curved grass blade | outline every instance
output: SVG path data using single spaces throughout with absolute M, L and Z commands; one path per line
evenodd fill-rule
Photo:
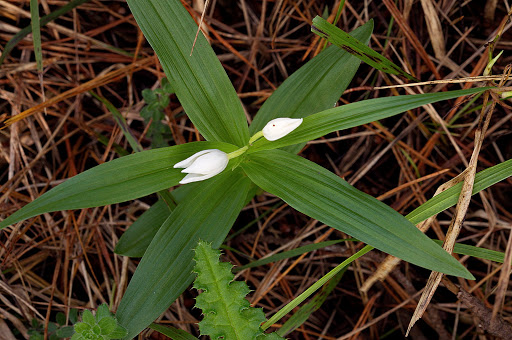
M 472 275 L 459 262 L 420 231 L 408 220 L 385 204 L 351 186 L 346 182 L 326 169 L 301 157 L 279 150 L 249 154 L 242 166 L 251 180 L 263 189 L 279 197 L 297 210 L 330 226 L 346 233 L 374 247 L 418 266 L 452 275 L 473 279 Z
M 341 271 L 345 269 L 348 265 L 354 261 L 367 253 L 374 248 L 368 245 L 344 261 L 333 269 L 312 285 L 302 293 L 296 298 L 282 308 L 260 327 L 264 330 L 267 329 L 296 307 L 315 292 L 319 289 L 326 283 L 334 277 Z
M 405 217 L 415 224 L 416 224 L 424 220 L 441 212 L 457 203 L 462 187 L 463 183 L 459 183 L 435 196 L 414 210 Z M 473 195 L 511 176 L 512 176 L 512 159 L 506 161 L 494 166 L 481 171 L 476 174 L 472 193 Z
M 319 309 L 325 301 L 329 295 L 334 289 L 342 278 L 348 266 L 343 266 L 340 271 L 335 274 L 322 288 L 320 292 L 307 303 L 300 307 L 276 332 L 279 335 L 284 337 L 285 336 L 300 326 L 308 320 L 312 313 Z
M 319 16 L 316 16 L 313 20 L 311 31 L 316 34 L 342 49 L 353 55 L 373 67 L 384 72 L 401 76 L 414 81 L 420 81 L 383 56 L 351 36 L 331 23 Z
M 263 138 L 255 142 L 248 152 L 249 153 L 267 149 L 275 149 L 290 145 L 306 142 L 320 137 L 332 132 L 350 128 L 382 119 L 428 104 L 472 94 L 487 90 L 489 87 L 464 90 L 460 90 L 438 93 L 432 93 L 412 95 L 397 96 L 373 99 L 348 104 L 330 109 L 305 117 L 302 124 L 296 129 L 281 139 L 271 142 Z
M 182 160 L 201 150 L 213 148 L 229 152 L 236 150 L 236 146 L 230 144 L 217 142 L 195 142 L 176 146 L 145 151 L 120 158 L 97 166 L 69 179 L 25 206 L 0 223 L 0 229 L 13 223 L 44 213 L 62 210 L 69 210 L 94 207 L 117 203 L 145 196 L 171 187 L 177 184 L 185 175 L 178 169 L 174 169 L 173 165 Z
M 333 107 L 350 83 L 360 64 L 358 59 L 334 46 L 331 46 L 323 51 L 287 78 L 271 96 L 264 103 L 254 118 L 249 128 L 252 135 L 263 128 L 268 121 L 280 117 L 301 118 Z M 373 21 L 371 20 L 349 34 L 359 41 L 368 42 L 373 30 Z M 300 148 L 294 152 L 298 152 Z
M 199 339 L 195 337 L 189 333 L 183 330 L 170 326 L 164 326 L 153 323 L 148 327 L 174 340 L 195 340 Z
M 82 4 L 89 0 L 73 0 L 68 3 L 47 15 L 40 18 L 40 27 L 41 27 L 54 20 L 60 16 L 66 13 L 72 9 Z M 1 55 L 0 56 L 0 66 L 8 55 L 9 55 L 13 48 L 29 34 L 32 32 L 32 25 L 25 27 L 13 36 L 4 47 Z
M 144 35 L 157 54 L 169 81 L 188 116 L 202 135 L 209 141 L 223 141 L 243 147 L 249 139 L 248 127 L 244 112 L 235 90 L 213 50 L 201 33 L 199 35 L 194 48 L 194 54 L 190 54 L 198 26 L 183 6 L 179 0 L 148 0 L 144 1 L 128 0 L 128 4 Z
M 131 338 L 135 336 L 157 318 L 187 287 L 192 281 L 194 277 L 192 270 L 194 264 L 192 260 L 194 255 L 193 250 L 199 239 L 212 243 L 212 246 L 218 248 L 223 241 L 243 206 L 252 182 L 240 172 L 240 168 L 233 171 L 227 171 L 207 181 L 201 182 L 200 190 L 197 195 L 188 195 L 175 209 L 159 230 L 145 253 L 133 276 L 118 308 L 116 315 L 121 324 L 128 329 L 129 333 L 126 338 Z

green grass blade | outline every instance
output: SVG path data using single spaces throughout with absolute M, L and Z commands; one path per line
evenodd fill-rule
M 154 330 L 172 339 L 173 340 L 196 340 L 199 339 L 195 337 L 189 333 L 183 330 L 170 326 L 164 326 L 153 323 L 149 327 Z
M 260 327 L 264 330 L 267 329 L 296 307 L 320 288 L 355 260 L 366 254 L 368 252 L 374 249 L 374 248 L 368 245 L 344 261 L 325 275 L 284 307 L 281 309 L 266 322 Z
M 500 263 L 503 263 L 505 254 L 501 252 L 479 247 L 474 246 L 460 243 L 455 243 L 453 253 L 461 255 L 466 255 L 471 256 L 477 258 L 488 260 Z M 438 240 L 433 240 L 440 245 L 442 245 L 444 241 Z
M 216 248 L 220 246 L 242 208 L 251 184 L 250 180 L 238 169 L 234 171 L 228 171 L 208 181 L 201 182 L 200 192 L 189 195 L 180 203 L 161 227 L 146 251 L 131 280 L 118 309 L 116 315 L 121 324 L 127 328 L 129 332 L 128 338 L 134 337 L 160 315 L 187 287 L 192 281 L 194 277 L 192 270 L 194 264 L 192 260 L 194 255 L 193 250 L 199 239 L 209 242 Z
M 40 19 L 39 28 L 54 20 L 60 16 L 66 13 L 72 9 L 82 4 L 89 0 L 73 0 L 47 15 L 41 18 Z M 5 46 L 0 57 L 0 66 L 8 55 L 9 55 L 13 48 L 29 34 L 32 32 L 32 24 L 22 29 L 11 38 Z
M 320 137 L 332 132 L 350 128 L 382 119 L 428 104 L 481 92 L 489 88 L 487 87 L 464 90 L 460 90 L 438 93 L 397 96 L 373 99 L 357 102 L 326 110 L 306 117 L 301 125 L 295 130 L 281 139 L 271 142 L 263 138 L 255 142 L 252 147 L 248 150 L 249 153 L 267 149 L 273 149 L 295 144 L 306 142 Z
M 308 62 L 284 81 L 279 87 L 264 103 L 254 118 L 249 129 L 252 135 L 262 129 L 268 121 L 280 117 L 301 118 L 333 107 L 350 83 L 360 64 L 359 59 L 332 45 Z M 368 42 L 373 30 L 373 20 L 369 22 L 351 32 L 352 36 L 361 41 Z M 289 152 L 296 153 L 303 147 L 299 145 L 288 148 Z
M 309 319 L 312 313 L 319 309 L 324 302 L 337 285 L 343 276 L 348 266 L 343 266 L 341 270 L 338 272 L 323 286 L 321 291 L 307 303 L 294 313 L 276 332 L 279 335 L 284 337 L 285 336 L 300 326 Z
M 179 169 L 174 169 L 173 165 L 199 151 L 206 149 L 214 148 L 229 152 L 233 151 L 238 148 L 231 144 L 216 142 L 196 142 L 170 147 L 141 152 L 127 156 L 102 164 L 73 177 L 42 195 L 16 212 L 0 223 L 0 229 L 11 224 L 40 214 L 54 211 L 87 208 L 117 203 L 145 196 L 176 185 L 184 176 Z
M 332 241 L 328 241 L 310 244 L 305 246 L 300 247 L 287 251 L 281 252 L 265 258 L 251 262 L 245 265 L 234 267 L 233 271 L 238 272 L 248 268 L 251 268 L 282 260 L 301 255 L 305 253 L 309 252 L 346 241 L 347 240 L 334 240 Z
M 335 26 L 319 16 L 316 16 L 313 20 L 311 31 L 335 45 L 351 54 L 375 68 L 384 72 L 401 76 L 414 81 L 420 81 L 383 56 Z
M 281 198 L 295 209 L 332 227 L 342 231 L 374 247 L 411 263 L 428 269 L 466 278 L 473 279 L 472 275 L 454 258 L 431 240 L 400 214 L 378 200 L 356 189 L 340 178 L 326 169 L 301 157 L 279 150 L 249 154 L 242 167 L 253 182 L 265 190 Z
M 179 0 L 148 0 L 144 1 L 128 0 L 131 11 L 144 34 L 158 56 L 169 81 L 188 116 L 202 135 L 209 141 L 222 141 L 241 146 L 245 145 L 249 139 L 249 135 L 246 118 L 238 97 L 227 75 L 213 50 L 203 35 L 199 34 L 192 56 L 190 56 L 197 28 L 199 28 Z
M 131 147 L 135 152 L 140 152 L 144 150 L 139 143 L 132 134 L 130 129 L 125 119 L 116 107 L 109 101 L 105 98 L 99 95 L 92 91 L 89 91 L 90 94 L 103 103 L 112 114 L 117 124 Z
M 36 62 L 38 72 L 42 72 L 43 68 L 43 62 L 41 42 L 40 21 L 38 0 L 30 0 L 30 5 L 31 23 L 34 51 Z
M 457 203 L 462 187 L 462 182 L 452 187 L 435 196 L 414 210 L 405 217 L 415 224 L 416 224 L 424 220 L 441 212 Z M 512 176 L 512 159 L 511 159 L 481 171 L 476 174 L 472 193 L 473 195 L 511 176 Z

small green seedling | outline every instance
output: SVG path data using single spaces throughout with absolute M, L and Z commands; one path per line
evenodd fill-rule
M 118 324 L 117 320 L 114 315 L 110 312 L 108 306 L 105 304 L 101 304 L 98 308 L 94 316 L 91 311 L 85 310 L 82 315 L 82 322 L 76 323 L 74 327 L 75 334 L 70 338 L 73 340 L 100 340 L 121 339 L 127 335 L 127 330 Z

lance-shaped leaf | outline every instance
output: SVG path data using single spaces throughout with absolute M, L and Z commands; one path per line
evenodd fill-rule
M 279 87 L 264 103 L 254 118 L 249 128 L 250 132 L 253 134 L 262 129 L 268 121 L 279 117 L 302 118 L 314 113 L 322 111 L 333 107 L 350 83 L 360 64 L 360 60 L 335 46 L 330 46 L 303 66 L 284 81 Z M 355 39 L 367 43 L 373 30 L 373 20 L 370 21 L 350 33 Z M 296 145 L 286 149 L 291 152 L 296 153 L 301 149 L 303 145 Z
M 145 196 L 176 185 L 184 176 L 180 169 L 174 169 L 173 165 L 199 151 L 206 149 L 218 149 L 228 152 L 234 151 L 238 148 L 231 144 L 216 142 L 196 142 L 176 146 L 145 151 L 123 157 L 97 166 L 69 179 L 25 206 L 0 223 L 0 229 L 11 224 L 40 214 L 54 211 L 87 208 L 117 203 Z
M 311 31 L 335 45 L 351 54 L 377 69 L 391 74 L 400 75 L 414 81 L 419 81 L 401 68 L 383 56 L 340 29 L 318 15 L 313 20 Z
M 344 105 L 323 111 L 306 117 L 298 128 L 279 140 L 271 142 L 263 138 L 255 142 L 253 146 L 247 151 L 249 153 L 267 149 L 273 149 L 295 144 L 309 141 L 320 137 L 332 132 L 349 128 L 365 124 L 382 119 L 428 104 L 444 100 L 455 98 L 480 92 L 490 88 L 479 88 L 438 93 L 434 93 L 388 97 L 367 100 Z
M 449 207 L 453 206 L 457 203 L 462 187 L 463 183 L 459 183 L 435 196 L 408 214 L 406 218 L 415 224 L 420 222 L 443 211 Z M 472 194 L 477 193 L 511 176 L 512 176 L 512 159 L 511 159 L 477 173 L 475 177 Z
M 200 33 L 194 47 L 193 55 L 190 55 L 198 26 L 179 0 L 147 0 L 143 1 L 129 0 L 128 4 L 134 16 L 144 35 L 157 54 L 170 83 L 188 116 L 202 135 L 209 141 L 222 141 L 241 146 L 245 145 L 249 138 L 247 122 L 244 112 L 237 95 L 226 73 L 217 57 L 203 35 Z
M 472 275 L 454 258 L 421 232 L 410 222 L 401 215 L 383 203 L 360 191 L 326 169 L 301 157 L 279 150 L 249 154 L 242 166 L 251 180 L 265 190 L 281 198 L 291 206 L 303 213 L 385 252 L 422 267 L 452 275 L 473 279 Z
M 212 243 L 212 246 L 218 248 L 223 241 L 243 206 L 249 190 L 251 182 L 247 177 L 242 175 L 240 168 L 233 171 L 227 171 L 210 180 L 202 182 L 196 195 L 188 195 L 177 206 L 156 234 L 138 266 L 125 293 L 118 309 L 116 315 L 121 324 L 129 330 L 128 338 L 134 337 L 165 311 L 193 280 L 193 249 L 200 239 Z

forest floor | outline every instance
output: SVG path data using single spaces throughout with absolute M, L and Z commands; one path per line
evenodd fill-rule
M 31 33 L 17 43 L 0 66 L 0 121 L 41 105 L 15 123 L 0 130 L 0 216 L 2 220 L 64 180 L 131 150 L 111 111 L 90 92 L 109 100 L 126 120 L 133 135 L 145 149 L 197 140 L 200 136 L 185 115 L 176 97 L 172 95 L 161 121 L 149 121 L 139 114 L 145 105 L 141 90 L 158 88 L 164 75 L 156 55 L 144 38 L 125 1 L 91 0 L 83 3 L 41 28 L 44 73 L 38 74 Z M 0 235 L 0 339 L 27 338 L 36 331 L 43 335 L 56 320 L 56 312 L 69 313 L 70 309 L 94 309 L 102 303 L 109 303 L 114 312 L 140 259 L 120 256 L 113 252 L 120 235 L 158 199 L 154 195 L 124 203 L 103 207 L 45 214 L 8 227 Z M 377 198 L 404 215 L 431 198 L 438 187 L 464 171 L 472 155 L 483 96 L 473 102 L 447 101 L 409 111 L 402 115 L 336 133 L 308 143 L 300 154 L 341 176 L 357 188 Z M 349 32 L 373 18 L 375 26 L 369 45 L 422 81 L 448 80 L 482 75 L 489 60 L 489 49 L 501 26 L 503 32 L 493 48 L 504 52 L 491 71 L 496 75 L 507 73 L 512 49 L 508 1 L 452 1 L 448 0 L 396 1 L 346 1 L 337 26 Z M 313 17 L 320 15 L 333 21 L 341 1 L 212 0 L 206 10 L 206 33 L 238 94 L 249 120 L 278 86 L 297 69 L 320 52 L 325 43 L 310 31 Z M 402 262 L 384 280 L 365 285 L 387 255 L 374 250 L 351 265 L 322 305 L 306 321 L 286 337 L 290 339 L 402 339 L 430 272 Z M 477 280 L 473 281 L 450 277 L 438 289 L 422 320 L 410 331 L 412 339 L 488 339 L 505 335 L 512 313 L 508 278 L 511 266 L 474 257 L 459 257 Z M 273 196 L 263 192 L 244 209 L 225 244 L 223 260 L 238 265 L 276 253 L 325 240 L 337 240 L 350 237 L 300 213 Z M 295 257 L 240 272 L 236 279 L 246 281 L 251 289 L 248 300 L 271 315 L 364 245 L 347 241 Z M 512 184 L 509 178 L 472 197 L 458 241 L 511 255 Z M 362 63 L 352 82 L 337 104 L 342 105 L 370 98 L 486 86 L 486 82 L 439 83 L 412 87 L 381 88 L 392 85 L 404 85 L 402 78 L 386 75 Z M 496 105 L 478 158 L 478 172 L 512 158 L 512 109 L 506 105 Z M 4 54 L 7 42 L 23 27 L 30 26 L 30 2 L 26 0 L 0 0 L 0 45 Z M 158 321 L 198 335 L 197 324 L 202 315 L 194 306 L 195 291 L 187 290 Z M 433 238 L 444 239 L 456 208 L 451 208 L 438 215 L 427 234 Z M 69 2 L 58 0 L 40 0 L 40 16 L 44 16 Z M 183 2 L 199 21 L 205 0 Z M 156 339 L 166 338 L 155 332 L 146 331 L 140 336 Z M 142 69 L 134 63 L 137 57 L 150 58 Z

